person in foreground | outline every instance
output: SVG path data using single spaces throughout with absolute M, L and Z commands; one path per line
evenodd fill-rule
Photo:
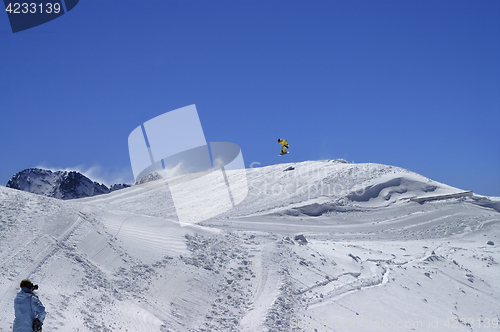
M 18 293 L 14 301 L 15 317 L 13 328 L 13 332 L 23 332 L 42 331 L 42 325 L 46 315 L 45 308 L 37 296 L 33 291 L 38 289 L 38 285 L 34 285 L 29 279 L 23 279 L 20 284 L 21 289 Z

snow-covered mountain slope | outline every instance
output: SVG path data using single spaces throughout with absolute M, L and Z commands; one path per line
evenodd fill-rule
M 200 224 L 179 227 L 168 189 L 153 190 L 137 186 L 98 196 L 68 201 L 63 201 L 0 187 L 0 330 L 10 331 L 14 315 L 13 300 L 21 279 L 28 277 L 41 286 L 38 293 L 48 312 L 44 331 L 379 331 L 447 331 L 455 327 L 470 331 L 498 329 L 500 294 L 500 251 L 498 247 L 500 232 L 500 198 L 478 196 L 453 198 L 420 203 L 409 201 L 415 197 L 456 193 L 461 191 L 400 168 L 375 164 L 347 164 L 328 161 L 309 161 L 244 170 L 231 175 L 249 183 L 248 197 L 234 209 Z
M 402 168 L 378 164 L 352 164 L 328 160 L 324 161 L 311 161 L 281 164 L 265 167 L 234 171 L 233 178 L 242 182 L 246 179 L 249 191 L 246 200 L 218 218 L 229 218 L 271 214 L 294 215 L 304 214 L 315 215 L 325 214 L 336 210 L 363 209 L 389 206 L 406 202 L 411 198 L 427 195 L 438 195 L 462 192 L 463 190 L 444 185 Z M 175 219 L 175 209 L 168 189 L 147 190 L 137 185 L 135 188 L 124 191 L 119 195 L 95 197 L 85 200 L 94 204 L 110 204 L 119 209 L 144 214 Z M 160 180 L 155 188 L 162 188 Z M 144 206 L 143 201 L 152 202 Z M 204 186 L 210 186 L 209 181 Z
M 77 171 L 54 171 L 37 168 L 29 168 L 15 174 L 8 182 L 6 187 L 55 198 L 64 199 L 64 200 L 71 199 L 95 196 L 107 193 L 128 187 L 131 185 L 120 184 L 116 184 L 109 188 L 103 184 L 91 180 Z

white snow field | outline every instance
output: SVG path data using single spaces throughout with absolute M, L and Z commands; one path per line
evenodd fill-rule
M 498 331 L 500 315 L 500 198 L 473 195 L 421 202 L 409 201 L 413 198 L 461 193 L 471 188 L 453 188 L 400 168 L 376 164 L 351 164 L 340 161 L 309 161 L 236 171 L 231 175 L 249 183 L 248 197 L 232 210 L 196 225 L 180 227 L 168 190 L 153 190 L 137 186 L 92 198 L 63 201 L 0 187 L 0 331 L 11 331 L 14 317 L 13 302 L 21 280 L 28 277 L 39 286 L 38 295 L 48 311 L 43 331 L 415 331 Z

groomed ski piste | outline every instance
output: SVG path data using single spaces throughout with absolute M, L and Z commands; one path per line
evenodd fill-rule
M 43 331 L 419 331 L 491 331 L 499 329 L 500 309 L 500 198 L 473 195 L 416 202 L 411 199 L 462 193 L 472 188 L 454 188 L 401 168 L 377 164 L 352 164 L 336 160 L 280 164 L 240 171 L 241 181 L 246 178 L 249 190 L 247 198 L 232 210 L 198 224 L 180 227 L 168 190 L 151 190 L 136 186 L 92 198 L 62 201 L 0 186 L 0 331 L 11 331 L 14 317 L 13 301 L 21 280 L 28 277 L 39 286 L 38 295 L 48 311 Z

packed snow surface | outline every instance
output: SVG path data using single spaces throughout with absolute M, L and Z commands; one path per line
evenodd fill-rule
M 196 225 L 180 227 L 168 189 L 154 189 L 154 183 L 124 189 L 95 197 L 65 201 L 0 187 L 0 331 L 11 331 L 14 318 L 13 301 L 21 280 L 28 277 L 39 286 L 38 295 L 48 311 L 43 331 L 444 331 L 448 330 L 485 331 L 499 330 L 500 309 L 500 226 L 500 198 L 475 195 L 418 203 L 409 200 L 417 197 L 460 193 L 470 188 L 453 188 L 400 168 L 376 164 L 351 164 L 334 161 L 309 161 L 236 171 L 233 175 L 248 184 L 249 192 L 245 200 L 233 209 Z

